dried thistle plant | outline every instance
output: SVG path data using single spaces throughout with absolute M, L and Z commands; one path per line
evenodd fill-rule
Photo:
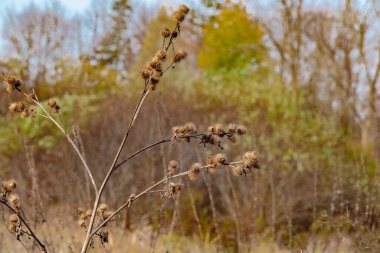
M 165 73 L 187 57 L 187 52 L 181 49 L 176 51 L 174 45 L 180 35 L 182 23 L 190 11 L 186 5 L 181 5 L 173 15 L 176 24 L 173 30 L 166 27 L 161 30 L 163 41 L 162 48 L 158 50 L 152 58 L 143 68 L 141 72 L 141 77 L 144 82 L 143 91 L 109 169 L 100 186 L 96 184 L 90 168 L 71 136 L 65 129 L 60 113 L 61 108 L 56 99 L 49 99 L 45 108 L 33 90 L 26 92 L 24 88 L 23 82 L 14 77 L 5 78 L 7 85 L 6 89 L 8 93 L 19 92 L 25 96 L 25 100 L 13 103 L 8 107 L 13 114 L 19 114 L 21 118 L 35 117 L 39 116 L 51 121 L 62 133 L 79 157 L 93 185 L 95 196 L 92 208 L 86 209 L 78 208 L 76 212 L 78 216 L 78 225 L 86 231 L 86 235 L 81 251 L 83 253 L 94 246 L 94 239 L 98 238 L 100 244 L 106 244 L 109 239 L 109 231 L 105 229 L 109 221 L 123 209 L 131 206 L 134 201 L 148 194 L 159 192 L 162 198 L 176 198 L 185 186 L 178 179 L 183 177 L 195 182 L 201 172 L 213 174 L 224 168 L 230 168 L 233 175 L 239 176 L 251 174 L 251 169 L 260 169 L 257 151 L 246 152 L 239 161 L 230 161 L 224 153 L 220 153 L 207 157 L 207 164 L 202 164 L 195 161 L 187 171 L 179 172 L 179 162 L 173 159 L 168 163 L 167 172 L 164 178 L 139 193 L 132 193 L 123 204 L 114 211 L 110 211 L 108 205 L 100 203 L 102 196 L 111 176 L 124 164 L 137 155 L 159 145 L 170 142 L 171 146 L 182 144 L 182 141 L 189 143 L 193 140 L 197 141 L 199 147 L 214 146 L 218 149 L 223 150 L 223 141 L 237 142 L 240 136 L 246 134 L 246 130 L 243 126 L 232 124 L 225 126 L 218 124 L 209 126 L 206 132 L 200 132 L 194 124 L 190 122 L 183 125 L 173 127 L 171 135 L 166 138 L 143 147 L 124 159 L 119 158 L 141 109 L 148 95 L 158 88 L 158 84 Z M 36 241 L 43 252 L 47 252 L 46 248 L 32 231 L 21 214 L 21 205 L 20 198 L 13 193 L 17 183 L 11 180 L 3 183 L 2 188 L 1 203 L 5 205 L 11 210 L 12 214 L 9 218 L 9 227 L 11 232 L 16 234 L 17 238 L 27 234 Z M 164 189 L 156 189 L 163 185 Z
M 0 196 L 0 203 L 7 207 L 9 211 L 8 223 L 7 226 L 10 233 L 14 234 L 18 241 L 27 240 L 25 239 L 32 240 L 37 245 L 41 252 L 47 252 L 46 247 L 37 236 L 27 221 L 27 220 L 21 207 L 21 201 L 19 195 L 15 193 L 15 191 L 17 184 L 14 178 L 6 181 L 2 182 L 2 186 Z

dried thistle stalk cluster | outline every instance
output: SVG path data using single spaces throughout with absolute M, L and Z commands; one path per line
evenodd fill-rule
M 180 25 L 184 20 L 190 9 L 185 5 L 181 5 L 179 9 L 175 12 L 174 17 L 177 22 L 175 28 L 171 31 L 169 28 L 165 27 L 162 29 L 161 34 L 163 38 L 163 44 L 162 49 L 158 50 L 153 57 L 149 63 L 147 63 L 141 72 L 141 77 L 145 82 L 145 87 L 152 91 L 156 89 L 156 87 L 164 73 L 171 67 L 174 68 L 176 63 L 180 62 L 186 58 L 187 54 L 184 50 L 180 49 L 175 53 L 174 46 L 175 41 L 180 33 Z M 171 61 L 168 66 L 164 68 L 163 65 L 166 61 L 168 57 L 168 51 L 171 45 L 173 49 L 173 54 L 171 58 Z M 167 38 L 169 42 L 165 43 Z
M 46 252 L 46 248 L 39 240 L 35 235 L 31 228 L 30 228 L 26 222 L 26 217 L 25 217 L 21 207 L 21 201 L 19 195 L 14 192 L 17 186 L 15 179 L 11 179 L 6 181 L 2 182 L 1 187 L 0 202 L 8 208 L 10 212 L 8 218 L 7 223 L 7 227 L 9 231 L 16 236 L 17 240 L 21 241 L 22 238 L 26 238 L 30 240 L 34 239 L 39 248 L 42 252 Z
M 189 142 L 193 139 L 197 139 L 200 146 L 214 145 L 223 151 L 222 141 L 226 139 L 232 143 L 237 142 L 239 136 L 246 134 L 245 127 L 231 123 L 227 126 L 220 124 L 209 126 L 205 133 L 199 133 L 196 126 L 192 123 L 172 127 L 172 136 L 138 151 L 133 155 L 119 164 L 116 163 L 137 115 L 149 92 L 155 90 L 161 78 L 165 72 L 187 57 L 187 52 L 181 49 L 175 51 L 174 44 L 180 33 L 182 24 L 190 10 L 186 5 L 182 5 L 172 14 L 177 24 L 173 30 L 165 27 L 161 30 L 163 41 L 162 48 L 156 52 L 154 56 L 145 66 L 141 72 L 141 77 L 145 83 L 144 91 L 113 163 L 99 191 L 86 162 L 82 159 L 83 164 L 94 186 L 96 196 L 93 209 L 77 208 L 78 224 L 87 232 L 81 253 L 87 252 L 88 245 L 93 248 L 95 243 L 94 236 L 99 239 L 99 243 L 103 245 L 109 241 L 109 232 L 105 228 L 110 220 L 125 207 L 130 207 L 132 202 L 144 195 L 153 192 L 160 192 L 162 198 L 176 198 L 185 186 L 180 182 L 174 182 L 177 178 L 188 177 L 190 181 L 196 181 L 203 168 L 205 173 L 215 174 L 224 167 L 230 168 L 232 175 L 239 176 L 251 174 L 251 170 L 260 168 L 257 151 L 247 151 L 239 161 L 229 161 L 225 153 L 219 153 L 207 157 L 205 164 L 194 162 L 187 171 L 180 172 L 180 163 L 175 160 L 169 161 L 165 177 L 138 194 L 131 194 L 126 202 L 115 211 L 110 211 L 107 204 L 99 204 L 104 189 L 115 168 L 122 164 L 135 155 L 159 144 L 170 142 L 174 145 L 182 140 Z M 23 89 L 23 82 L 12 76 L 5 79 L 7 83 L 7 93 L 21 92 L 26 100 L 12 103 L 8 109 L 13 113 L 18 113 L 23 118 L 42 116 L 51 120 L 62 132 L 81 158 L 82 157 L 75 144 L 65 130 L 59 113 L 61 108 L 55 99 L 49 99 L 47 105 L 51 113 L 58 114 L 61 124 L 57 122 L 38 100 L 33 90 L 27 93 Z M 0 202 L 7 206 L 12 212 L 8 220 L 8 229 L 16 235 L 18 240 L 24 234 L 35 239 L 42 251 L 46 252 L 45 246 L 39 241 L 22 216 L 20 197 L 12 192 L 17 188 L 15 180 L 3 181 Z M 166 185 L 163 190 L 153 191 L 159 185 Z M 38 114 L 36 106 L 42 110 L 43 114 Z M 168 55 L 170 47 L 173 54 Z
M 248 151 L 243 155 L 241 160 L 233 162 L 228 161 L 226 154 L 220 153 L 207 157 L 207 161 L 205 166 L 198 162 L 193 163 L 187 171 L 175 175 L 178 171 L 178 162 L 174 160 L 171 160 L 168 165 L 167 177 L 167 181 L 164 182 L 169 184 L 166 189 L 159 192 L 165 192 L 160 196 L 168 198 L 174 198 L 183 188 L 183 184 L 170 181 L 174 178 L 187 175 L 191 181 L 195 181 L 203 169 L 212 174 L 216 173 L 218 169 L 224 166 L 229 166 L 233 175 L 238 176 L 251 174 L 252 169 L 259 169 L 260 167 L 258 157 L 258 153 L 255 151 Z M 220 124 L 213 125 L 209 127 L 207 133 L 198 133 L 196 126 L 192 123 L 188 123 L 178 126 L 172 127 L 172 142 L 179 142 L 183 139 L 189 142 L 192 138 L 200 140 L 200 145 L 212 144 L 211 145 L 217 144 L 219 149 L 223 149 L 222 145 L 222 141 L 225 137 L 234 144 L 237 140 L 237 136 L 246 134 L 246 127 L 234 124 L 230 124 L 226 127 Z
M 112 213 L 107 204 L 103 203 L 101 204 L 100 204 L 96 211 L 96 218 L 95 223 L 96 225 L 100 224 L 110 217 Z M 89 221 L 92 213 L 91 209 L 84 210 L 83 208 L 77 208 L 76 213 L 79 217 L 78 221 L 78 225 L 86 230 L 88 227 Z M 109 231 L 103 228 L 107 225 L 105 224 L 102 229 L 101 229 L 95 234 L 98 238 L 99 240 L 99 244 L 103 245 L 109 241 Z M 95 241 L 91 239 L 90 246 L 90 247 L 94 248 Z
M 25 100 L 11 103 L 8 108 L 11 113 L 19 114 L 22 119 L 29 118 L 35 118 L 37 115 L 37 110 L 36 103 L 38 100 L 36 95 L 34 91 L 25 92 L 22 88 L 24 85 L 22 81 L 13 76 L 11 76 L 7 78 L 6 77 L 7 83 L 6 91 L 11 94 L 17 91 L 25 95 Z M 60 107 L 55 100 L 51 99 L 47 103 L 52 113 L 59 113 Z

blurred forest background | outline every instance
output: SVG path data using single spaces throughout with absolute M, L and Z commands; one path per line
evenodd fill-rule
M 195 183 L 185 182 L 185 190 L 177 200 L 162 200 L 155 196 L 146 197 L 117 218 L 110 228 L 111 243 L 104 251 L 125 252 L 126 248 L 142 253 L 155 246 L 157 252 L 257 252 L 313 250 L 327 252 L 380 252 L 380 132 L 380 2 L 376 0 L 357 1 L 351 0 L 326 1 L 290 0 L 266 1 L 185 1 L 191 9 L 190 17 L 184 24 L 176 47 L 188 51 L 186 62 L 164 77 L 157 90 L 147 100 L 124 155 L 170 134 L 170 127 L 192 121 L 202 130 L 213 124 L 234 122 L 247 126 L 248 133 L 239 144 L 225 144 L 225 151 L 232 159 L 246 150 L 255 149 L 260 152 L 262 169 L 252 175 L 238 179 L 226 172 L 212 177 L 207 175 Z M 167 1 L 155 6 L 139 1 L 117 0 L 94 0 L 84 13 L 72 15 L 57 1 L 43 7 L 32 4 L 17 11 L 7 10 L 2 17 L 0 72 L 14 74 L 35 90 L 41 101 L 54 97 L 61 104 L 64 124 L 72 130 L 98 182 L 103 178 L 120 141 L 143 85 L 139 76 L 141 68 L 161 46 L 160 30 L 165 26 L 171 27 L 175 25 L 170 13 L 181 3 Z M 76 207 L 90 208 L 93 197 L 82 166 L 68 144 L 50 122 L 38 118 L 22 120 L 8 112 L 8 105 L 15 99 L 6 94 L 4 82 L 0 94 L 0 179 L 15 178 L 28 214 L 50 244 L 60 245 L 52 252 L 66 252 L 79 247 L 85 233 L 77 226 L 75 212 Z M 185 170 L 194 161 L 205 161 L 196 143 L 157 148 L 134 159 L 113 178 L 103 198 L 113 209 L 125 201 L 130 194 L 163 177 L 169 159 L 178 159 Z M 0 230 L 0 245 L 10 253 L 17 242 L 2 224 Z

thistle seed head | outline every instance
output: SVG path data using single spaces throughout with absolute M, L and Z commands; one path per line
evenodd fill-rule
M 214 159 L 215 163 L 219 166 L 221 165 L 225 165 L 227 164 L 226 162 L 227 158 L 226 160 L 226 155 L 221 153 L 219 153 L 215 155 Z
M 171 176 L 175 174 L 175 173 L 178 169 L 179 165 L 177 161 L 175 160 L 171 160 L 168 165 L 168 176 Z
M 189 7 L 184 4 L 182 4 L 179 9 L 179 11 L 180 11 L 186 14 L 188 13 L 190 9 L 188 8 Z
M 202 167 L 203 166 L 199 163 L 196 163 L 192 164 L 192 165 L 189 170 L 188 177 L 189 175 L 189 179 L 193 181 L 197 179 L 198 175 L 199 174 Z
M 161 62 L 162 60 L 162 62 L 166 60 L 166 52 L 164 50 L 160 50 L 155 54 L 155 58 L 156 56 Z
M 19 223 L 19 218 L 17 214 L 14 213 L 10 215 L 8 221 L 10 222 L 8 223 L 12 223 L 16 224 Z
M 164 27 L 161 32 L 161 34 L 164 38 L 168 38 L 171 34 L 171 32 L 169 28 L 165 27 Z
M 238 135 L 242 135 L 246 134 L 246 128 L 245 127 L 240 125 L 239 127 L 238 125 L 237 132 Z
M 16 187 L 16 181 L 13 179 L 9 179 L 11 180 L 8 180 L 2 183 L 2 189 L 4 193 L 11 193 Z
M 9 196 L 9 202 L 12 208 L 17 209 L 19 209 L 21 205 L 20 201 L 20 197 L 16 194 L 13 194 Z
M 260 169 L 259 160 L 258 162 L 257 155 L 258 155 L 256 151 L 247 151 L 243 156 L 243 162 L 245 167 L 249 169 L 253 168 Z

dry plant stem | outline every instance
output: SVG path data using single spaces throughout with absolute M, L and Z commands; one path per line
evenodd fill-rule
M 49 119 L 50 120 L 54 123 L 63 134 L 71 145 L 75 151 L 78 155 L 86 170 L 88 175 L 89 176 L 94 188 L 95 194 L 99 193 L 98 192 L 96 184 L 90 169 L 86 161 L 79 150 L 77 146 L 66 132 L 64 128 L 56 121 L 37 99 L 35 100 L 31 100 L 38 106 L 42 109 L 45 114 L 46 115 L 39 115 Z M 27 98 L 28 96 L 25 92 L 19 91 L 22 92 Z
M 150 91 L 147 87 L 147 83 L 145 80 L 145 87 L 141 97 L 135 110 L 126 132 L 121 143 L 113 161 L 112 165 L 111 165 L 107 174 L 97 194 L 92 211 L 92 213 L 89 224 L 85 240 L 81 252 L 84 253 L 86 252 L 90 239 L 92 232 L 91 232 L 94 225 L 97 207 L 98 207 L 102 194 L 107 183 L 112 174 L 115 170 L 115 166 L 123 148 L 129 135 L 134 123 L 143 104 Z M 174 42 L 174 37 L 172 32 L 168 45 L 165 49 L 166 53 L 169 48 Z M 180 24 L 177 22 L 175 29 L 173 31 L 178 30 Z
M 135 121 L 142 106 L 145 100 L 148 95 L 150 90 L 145 88 L 139 101 L 138 105 L 137 105 L 133 115 L 126 132 L 116 154 L 111 166 L 110 167 L 108 172 L 100 188 L 98 193 L 97 193 L 92 212 L 91 218 L 89 223 L 85 240 L 82 249 L 82 253 L 86 252 L 90 239 L 91 230 L 92 230 L 94 224 L 96 213 L 97 208 L 99 204 L 102 194 L 107 183 L 112 174 L 115 170 L 115 166 L 128 137 Z
M 24 218 L 14 209 L 4 201 L 2 200 L 0 200 L 0 204 L 1 203 L 7 207 L 9 209 L 15 214 L 16 214 L 23 224 L 25 225 L 29 232 L 28 234 L 33 238 L 40 247 L 42 252 L 48 253 L 45 245 L 41 242 L 33 231 L 28 224 Z
M 141 197 L 149 193 L 152 193 L 152 190 L 158 186 L 168 181 L 168 180 L 167 176 L 159 181 L 147 188 L 143 191 L 136 195 L 131 199 L 131 197 L 122 205 L 100 224 L 90 233 L 90 236 L 93 236 L 100 229 L 111 219 L 126 207 L 130 206 L 132 202 Z M 170 179 L 178 178 L 180 177 L 187 176 L 190 171 L 191 170 L 187 170 L 187 171 L 171 176 Z M 238 162 L 232 162 L 225 165 L 230 165 L 239 164 L 243 162 L 241 161 L 236 161 Z M 205 169 L 209 166 L 202 166 L 201 169 Z
M 144 151 L 158 145 L 168 142 L 172 141 L 172 136 L 169 137 L 151 144 L 137 151 L 128 157 L 124 160 L 119 163 L 120 164 L 115 165 L 114 170 L 118 169 L 119 167 L 135 156 Z M 181 137 L 179 138 L 196 138 L 201 136 L 205 134 L 196 134 L 194 135 L 189 135 Z

